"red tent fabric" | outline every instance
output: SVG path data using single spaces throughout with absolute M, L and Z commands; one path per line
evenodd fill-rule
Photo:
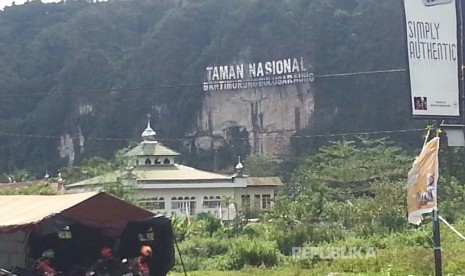
M 104 192 L 92 192 L 76 194 L 47 196 L 33 195 L 24 195 L 0 196 L 0 232 L 12 232 L 20 229 L 27 230 L 29 229 L 45 233 L 53 232 L 69 224 L 73 224 L 77 223 L 91 227 L 101 229 L 104 234 L 111 237 L 119 235 L 123 230 L 129 221 L 133 221 L 141 219 L 153 217 L 155 214 L 149 211 L 131 204 L 125 201 Z

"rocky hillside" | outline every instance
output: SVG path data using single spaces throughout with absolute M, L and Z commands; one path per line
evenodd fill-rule
M 128 145 L 130 141 L 138 141 L 146 122 L 146 113 L 152 114 L 152 123 L 162 142 L 181 151 L 187 151 L 186 160 L 201 160 L 204 167 L 211 167 L 213 155 L 207 153 L 211 150 L 218 152 L 217 168 L 232 165 L 239 154 L 260 153 L 278 156 L 291 150 L 291 137 L 296 134 L 397 129 L 411 125 L 409 118 L 409 97 L 405 72 L 370 74 L 362 72 L 406 68 L 401 1 L 355 0 L 288 0 L 284 1 L 254 0 L 141 0 L 95 3 L 79 0 L 45 4 L 36 0 L 0 11 L 0 157 L 0 171 L 8 173 L 23 167 L 38 176 L 92 156 L 111 157 L 116 150 Z M 214 69 L 222 66 L 263 63 L 264 78 L 279 76 L 279 68 L 272 69 L 271 61 L 305 58 L 305 69 L 314 74 L 313 82 L 215 90 L 205 89 L 204 85 L 210 73 L 210 81 L 239 80 L 241 71 L 229 72 L 225 75 L 214 75 Z M 297 151 L 309 148 L 308 143 L 296 143 Z

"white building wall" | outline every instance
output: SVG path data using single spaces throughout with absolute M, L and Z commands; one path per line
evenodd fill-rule
M 262 206 L 263 195 L 270 195 L 271 204 L 272 206 L 272 201 L 274 200 L 276 187 L 272 186 L 251 186 L 253 187 L 248 187 L 245 189 L 240 189 L 242 188 L 235 189 L 235 196 L 238 207 L 239 211 L 240 209 L 245 207 L 242 203 L 242 198 L 245 196 L 250 198 L 250 207 L 255 207 L 257 203 L 260 206 L 259 209 L 265 209 Z M 254 202 L 255 198 L 259 200 L 259 202 Z
M 204 206 L 204 197 L 220 197 L 221 202 L 225 198 L 229 197 L 234 199 L 234 187 L 220 188 L 192 188 L 152 189 L 144 187 L 136 190 L 136 199 L 153 198 L 159 198 L 163 197 L 165 204 L 165 210 L 152 210 L 166 215 L 170 215 L 175 212 L 178 215 L 187 215 L 187 211 L 184 212 L 179 209 L 172 209 L 173 198 L 182 198 L 186 200 L 189 198 L 189 208 L 190 206 L 190 202 L 195 202 L 194 214 L 190 216 L 195 216 L 201 213 L 209 213 L 217 215 L 223 219 L 228 221 L 228 215 L 230 220 L 234 219 L 236 215 L 234 204 L 227 206 L 221 203 L 221 208 L 208 208 Z

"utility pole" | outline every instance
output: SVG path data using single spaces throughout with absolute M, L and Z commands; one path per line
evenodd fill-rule
M 435 270 L 435 276 L 442 276 L 442 259 L 441 252 L 440 231 L 439 218 L 437 210 L 433 210 L 433 248 L 434 252 Z
M 459 66 L 458 70 L 459 76 L 459 97 L 460 101 L 459 105 L 461 113 L 459 117 L 459 131 L 461 131 L 463 135 L 459 144 L 465 144 L 465 123 L 465 92 L 464 94 L 465 80 L 464 75 L 465 69 L 465 62 L 464 55 L 465 57 L 464 42 L 464 30 L 463 26 L 465 15 L 464 10 L 465 4 L 465 0 L 456 0 L 457 16 L 458 23 L 457 26 L 457 48 L 459 49 L 457 52 L 459 58 L 458 61 Z M 433 234 L 433 246 L 435 266 L 435 276 L 442 276 L 442 252 L 440 237 L 440 228 L 438 211 L 437 209 L 432 212 L 433 218 L 432 226 Z M 437 202 L 436 209 L 438 205 Z
M 465 86 L 465 53 L 464 44 L 465 46 L 464 39 L 465 35 L 464 31 L 465 9 L 464 10 L 465 4 L 465 0 L 457 0 L 458 2 L 457 6 L 458 12 L 458 17 L 457 15 L 458 23 L 458 29 L 457 27 L 458 35 L 458 49 L 461 49 L 458 51 L 459 59 L 459 80 L 460 78 L 459 87 L 459 93 L 461 101 L 460 102 L 460 109 L 461 113 L 459 125 L 461 125 L 461 128 L 463 136 L 463 143 L 465 146 L 465 94 L 464 90 Z

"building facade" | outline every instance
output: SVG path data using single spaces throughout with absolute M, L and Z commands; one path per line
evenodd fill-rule
M 155 212 L 167 215 L 175 214 L 193 217 L 202 213 L 214 214 L 225 220 L 231 220 L 236 217 L 238 211 L 243 211 L 249 208 L 256 210 L 270 210 L 277 189 L 283 184 L 278 177 L 248 177 L 242 173 L 243 167 L 240 160 L 236 166 L 236 173 L 232 175 L 225 175 L 196 169 L 176 163 L 176 159 L 180 154 L 156 141 L 156 134 L 148 122 L 147 127 L 142 134 L 143 141 L 127 153 L 128 159 L 128 166 L 125 170 L 114 172 L 75 183 L 66 186 L 66 193 L 73 193 L 84 192 L 101 189 L 107 185 L 118 183 L 133 190 L 135 198 L 142 207 Z

